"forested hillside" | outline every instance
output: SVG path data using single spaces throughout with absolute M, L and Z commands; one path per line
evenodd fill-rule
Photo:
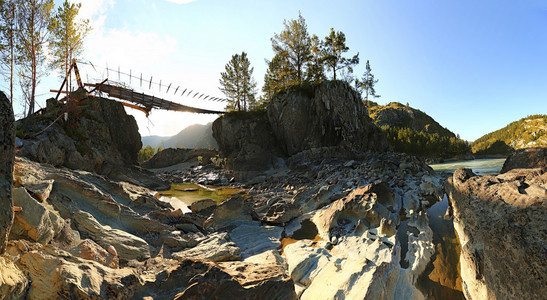
M 382 128 L 386 133 L 389 141 L 395 151 L 407 153 L 425 157 L 433 157 L 448 158 L 466 154 L 470 152 L 470 148 L 468 143 L 460 139 L 452 132 L 442 126 L 427 114 L 411 107 L 397 102 L 392 102 L 386 105 L 379 105 L 372 101 L 365 101 L 370 117 L 374 120 L 375 124 Z
M 541 146 L 547 146 L 547 115 L 533 115 L 511 123 L 503 128 L 485 135 L 473 142 L 471 146 L 473 153 L 480 155 L 502 154 L 507 155 L 514 149 Z

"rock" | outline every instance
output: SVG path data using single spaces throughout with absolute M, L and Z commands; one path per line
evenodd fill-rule
M 17 264 L 28 277 L 30 282 L 25 298 L 32 299 L 49 299 L 66 298 L 89 299 L 97 298 L 122 299 L 131 298 L 132 294 L 139 282 L 134 270 L 129 268 L 113 269 L 94 261 L 75 257 L 66 252 L 51 246 L 46 246 L 39 250 L 14 250 L 9 252 L 20 251 L 19 257 Z
M 195 213 L 197 213 L 201 211 L 211 207 L 215 207 L 217 204 L 214 200 L 210 199 L 204 199 L 192 203 L 190 206 L 190 210 Z
M 128 261 L 133 259 L 142 260 L 146 259 L 150 257 L 150 247 L 148 243 L 142 239 L 119 229 L 113 229 L 108 226 L 103 226 L 89 213 L 81 211 L 75 211 L 74 214 L 75 225 L 83 236 L 92 239 L 104 248 L 107 248 L 111 245 L 115 247 L 118 253 L 121 262 Z
M 123 105 L 118 102 L 101 98 L 85 97 L 77 103 L 71 101 L 67 104 L 61 104 L 54 101 L 47 101 L 47 106 L 44 112 L 17 121 L 17 130 L 23 134 L 22 140 L 23 146 L 19 149 L 18 156 L 25 157 L 37 162 L 50 164 L 57 167 L 64 166 L 72 169 L 89 171 L 105 175 L 116 180 L 142 184 L 154 188 L 162 187 L 168 188 L 165 183 L 158 179 L 152 174 L 137 168 L 137 155 L 142 146 L 137 124 L 133 116 L 126 114 Z M 65 110 L 70 110 L 67 121 L 61 120 L 52 124 L 52 120 Z
M 528 148 L 518 149 L 509 155 L 504 164 L 502 168 L 501 173 L 509 172 L 509 170 L 523 168 L 547 168 L 547 147 L 536 147 L 532 148 Z
M 12 107 L 10 101 L 3 92 L 0 92 L 0 254 L 4 253 L 8 239 L 14 216 L 13 211 L 12 191 L 14 160 L 14 152 L 15 134 L 14 117 Z
M 277 142 L 267 118 L 266 113 L 262 112 L 230 112 L 220 117 L 212 123 L 213 136 L 217 142 L 224 157 L 228 158 L 227 166 L 234 171 L 234 174 L 238 180 L 248 180 L 263 172 L 280 165 L 280 158 L 283 154 Z
M 283 227 L 273 226 L 261 226 L 259 222 L 244 222 L 246 223 L 241 223 L 236 227 L 230 231 L 230 237 L 241 250 L 240 256 L 243 259 L 274 249 L 278 249 L 282 246 L 280 242 L 283 231 Z
M 8 296 L 7 299 L 24 299 L 25 293 L 28 287 L 29 283 L 27 278 L 23 272 L 10 260 L 5 257 L 0 256 L 0 295 L 2 295 L 2 298 Z
M 278 266 L 272 265 L 263 266 L 239 262 L 231 262 L 215 264 L 210 262 L 190 260 L 183 260 L 181 263 L 158 274 L 155 281 L 148 282 L 136 291 L 135 298 L 142 299 L 146 297 L 157 299 L 278 299 L 296 299 L 293 281 L 283 273 L 283 269 Z
M 300 215 L 300 212 L 297 206 L 291 203 L 288 203 L 284 201 L 280 201 L 272 205 L 268 210 L 265 215 L 264 220 L 269 223 L 283 225 L 289 222 Z
M 462 246 L 460 258 L 462 283 L 465 296 L 469 299 L 510 299 L 514 298 L 535 299 L 547 293 L 547 250 L 545 246 L 547 242 L 547 197 L 545 193 L 547 189 L 547 173 L 540 169 L 515 169 L 497 176 L 478 176 L 470 177 L 468 172 L 459 168 L 447 182 L 446 187 L 453 210 L 455 230 Z
M 51 208 L 46 207 L 30 196 L 24 188 L 17 188 L 13 190 L 13 195 L 14 205 L 22 207 L 22 211 L 16 213 L 12 229 L 10 233 L 10 239 L 28 239 L 45 245 L 51 242 L 55 236 L 59 234 L 64 227 L 65 221 Z
M 119 268 L 119 260 L 115 249 L 111 244 L 108 248 L 108 251 L 103 248 L 91 240 L 87 239 L 80 242 L 80 244 L 73 248 L 68 250 L 72 255 L 85 259 L 95 261 L 105 266 L 112 268 Z
M 36 198 L 42 202 L 46 201 L 49 196 L 53 186 L 53 180 L 41 180 L 30 174 L 25 176 L 18 178 L 18 183 L 24 187 L 30 193 Z
M 388 149 L 387 140 L 383 131 L 374 125 L 368 115 L 367 110 L 361 101 L 361 97 L 345 82 L 339 81 L 335 82 L 326 82 L 313 87 L 290 88 L 287 92 L 277 94 L 270 102 L 267 111 L 269 123 L 284 152 L 289 156 L 293 155 L 301 151 L 319 147 L 340 146 L 346 146 L 350 149 L 358 152 L 367 151 L 384 151 Z
M 248 202 L 242 196 L 236 196 L 226 200 L 219 204 L 213 213 L 204 224 L 205 228 L 211 227 L 218 231 L 223 228 L 237 226 L 242 223 L 252 221 L 254 215 L 256 219 L 256 214 Z
M 199 242 L 199 244 L 195 247 L 171 254 L 173 258 L 181 260 L 186 259 L 199 259 L 217 261 L 230 261 L 239 259 L 240 250 L 230 239 L 227 233 L 215 233 L 211 234 Z

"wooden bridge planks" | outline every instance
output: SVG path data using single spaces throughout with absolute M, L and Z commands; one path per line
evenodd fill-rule
M 90 86 L 101 92 L 107 93 L 109 97 L 114 97 L 126 101 L 142 105 L 146 110 L 157 109 L 170 110 L 174 111 L 209 114 L 222 114 L 226 112 L 222 111 L 216 111 L 192 107 L 180 104 L 160 98 L 142 93 L 139 93 L 132 90 L 103 83 L 104 84 L 86 84 L 86 86 Z

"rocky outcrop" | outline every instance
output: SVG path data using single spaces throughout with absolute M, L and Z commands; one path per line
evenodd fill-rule
M 504 173 L 508 171 L 513 169 L 526 168 L 528 169 L 533 168 L 542 168 L 547 169 L 547 147 L 536 147 L 530 148 L 519 149 L 510 154 L 504 163 L 502 168 L 501 173 Z
M 13 110 L 9 100 L 3 92 L 0 92 L 0 254 L 2 254 L 5 250 L 13 220 L 12 184 L 13 180 L 12 174 L 13 170 L 14 160 L 15 131 Z
M 383 132 L 373 124 L 364 105 L 361 101 L 361 97 L 346 82 L 337 81 L 328 82 L 309 88 L 294 88 L 278 94 L 272 99 L 268 107 L 268 119 L 275 135 L 285 153 L 290 156 L 302 151 L 314 148 L 329 146 L 344 146 L 351 150 L 358 152 L 367 151 L 384 151 L 388 149 L 387 141 Z
M 167 148 L 157 153 L 150 159 L 146 161 L 141 164 L 144 168 L 153 169 L 163 168 L 186 162 L 193 163 L 196 165 L 201 164 L 207 164 L 211 163 L 211 158 L 216 156 L 218 153 L 216 150 L 200 149 Z
M 460 259 L 463 290 L 467 299 L 540 299 L 547 294 L 547 288 L 545 284 L 547 280 L 547 222 L 547 173 L 540 169 L 516 169 L 497 176 L 476 176 L 468 169 L 458 169 L 448 181 L 446 187 L 454 217 L 454 225 L 462 247 Z
M 274 135 L 265 113 L 263 112 L 231 112 L 224 115 L 215 120 L 213 124 L 213 136 L 216 140 L 223 155 L 228 158 L 227 167 L 233 170 L 237 178 L 242 179 L 248 179 L 272 168 L 281 166 L 283 163 L 280 158 L 283 154 Z
M 88 97 L 84 90 L 79 90 L 70 96 L 77 97 L 66 104 L 61 104 L 52 99 L 47 100 L 47 107 L 39 113 L 17 121 L 17 134 L 22 140 L 22 146 L 18 152 L 18 156 L 26 157 L 36 162 L 47 163 L 57 167 L 65 166 L 72 169 L 89 171 L 105 175 L 113 179 L 148 186 L 152 188 L 168 188 L 166 184 L 157 179 L 151 174 L 138 169 L 137 155 L 142 145 L 136 122 L 133 116 L 127 115 L 122 104 L 108 99 Z
M 289 157 L 306 150 L 321 148 L 333 148 L 333 155 L 353 156 L 357 153 L 368 151 L 385 151 L 389 148 L 384 132 L 373 124 L 358 94 L 346 82 L 325 82 L 316 86 L 292 88 L 275 96 L 271 101 L 266 112 L 233 112 L 225 114 L 213 123 L 213 134 L 223 155 L 228 158 L 228 167 L 235 171 L 236 178 L 248 180 L 267 170 L 284 166 L 283 158 Z

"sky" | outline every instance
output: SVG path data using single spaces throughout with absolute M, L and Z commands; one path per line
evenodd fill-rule
M 355 77 L 363 77 L 366 59 L 370 61 L 372 72 L 379 81 L 375 88 L 380 97 L 374 100 L 381 104 L 397 101 L 424 111 L 445 127 L 470 142 L 511 122 L 533 114 L 547 114 L 547 2 L 539 0 L 448 0 L 444 1 L 432 0 L 409 1 L 403 0 L 336 0 L 285 0 L 267 1 L 245 0 L 84 0 L 80 13 L 81 17 L 89 19 L 93 29 L 87 38 L 82 60 L 93 63 L 95 68 L 82 64 L 80 68 L 84 82 L 99 82 L 106 78 L 117 80 L 117 72 L 104 72 L 105 67 L 141 76 L 146 79 L 191 89 L 211 96 L 222 97 L 219 82 L 220 74 L 232 56 L 245 50 L 254 69 L 254 77 L 260 89 L 267 66 L 265 60 L 273 57 L 270 37 L 283 30 L 283 21 L 298 18 L 299 11 L 305 19 L 310 33 L 323 39 L 332 28 L 345 33 L 350 57 L 358 52 L 361 62 L 354 70 Z M 217 116 L 153 110 L 148 119 L 142 112 L 128 109 L 138 122 L 141 135 L 170 136 L 195 123 L 205 124 L 214 120 Z M 205 108 L 224 110 L 224 104 L 217 102 L 195 101 L 156 89 L 149 91 L 132 81 L 133 88 L 177 102 Z M 54 96 L 49 90 L 58 89 L 61 79 L 55 74 L 43 78 L 38 89 L 38 104 L 43 105 L 47 98 Z M 122 73 L 119 80 L 128 83 Z M 55 0 L 57 6 L 63 1 Z

